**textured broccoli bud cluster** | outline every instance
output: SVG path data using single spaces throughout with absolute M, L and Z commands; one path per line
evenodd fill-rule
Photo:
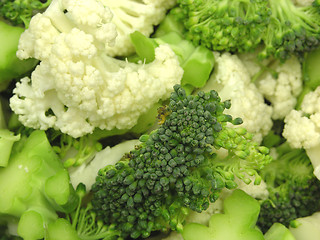
M 0 3 L 0 16 L 9 21 L 14 25 L 23 25 L 26 27 L 28 27 L 30 21 L 33 15 L 37 14 L 36 13 L 44 11 L 49 5 L 51 2 L 51 0 L 25 0 L 23 1 L 19 0 L 1 0 Z
M 311 6 L 303 7 L 298 7 L 290 0 L 269 0 L 272 14 L 270 18 L 270 22 L 266 31 L 263 37 L 263 41 L 265 45 L 264 50 L 260 53 L 260 57 L 264 58 L 272 55 L 281 60 L 286 60 L 293 54 L 299 55 L 309 51 L 311 51 L 318 47 L 320 42 L 320 9 L 319 4 L 315 1 Z
M 182 19 L 187 30 L 186 37 L 191 40 L 197 45 L 203 45 L 211 49 L 218 51 L 245 52 L 250 51 L 256 47 L 261 41 L 262 34 L 267 26 L 269 17 L 271 13 L 268 7 L 268 0 L 224 0 L 220 1 L 214 0 L 178 0 L 179 7 L 173 10 L 178 18 Z
M 236 176 L 246 181 L 245 175 L 256 175 L 259 183 L 259 178 L 256 171 L 271 161 L 271 157 L 267 155 L 268 149 L 261 147 L 250 141 L 250 137 L 243 128 L 229 128 L 226 124 L 240 124 L 242 120 L 223 113 L 224 109 L 231 106 L 230 101 L 222 102 L 216 91 L 212 91 L 208 93 L 200 92 L 196 95 L 186 95 L 185 91 L 180 85 L 176 85 L 170 99 L 170 103 L 159 111 L 160 127 L 148 135 L 144 135 L 140 138 L 141 144 L 133 150 L 114 166 L 108 166 L 100 170 L 93 188 L 93 208 L 99 217 L 103 219 L 107 224 L 115 223 L 124 236 L 129 235 L 133 238 L 148 237 L 152 231 L 164 231 L 169 228 L 180 231 L 182 230 L 185 217 L 188 213 L 188 209 L 199 212 L 208 209 L 209 203 L 215 201 L 224 187 L 233 188 L 237 186 L 234 180 Z M 228 154 L 223 157 L 216 155 L 216 149 L 225 148 Z
M 318 179 L 312 174 L 313 168 L 304 150 L 298 149 L 293 150 L 289 148 L 285 144 L 279 147 L 282 148 L 286 147 L 287 152 L 283 153 L 273 162 L 262 170 L 261 175 L 268 185 L 269 198 L 261 202 L 261 210 L 257 224 L 263 232 L 266 232 L 274 222 L 278 222 L 288 227 L 291 221 L 298 218 L 308 216 L 319 210 L 320 210 L 320 204 L 319 200 L 320 196 L 320 184 Z

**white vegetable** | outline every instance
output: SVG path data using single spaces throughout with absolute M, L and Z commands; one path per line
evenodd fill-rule
M 288 228 L 294 236 L 296 240 L 319 240 L 320 238 L 320 212 L 317 212 L 313 214 L 313 215 L 301 218 L 296 219 L 295 222 L 298 226 L 296 228 L 292 227 Z
M 32 74 L 31 79 L 25 78 L 18 82 L 13 92 L 14 96 L 10 100 L 10 105 L 13 111 L 19 115 L 19 119 L 25 126 L 38 129 L 56 128 L 74 137 L 79 137 L 92 132 L 94 128 L 110 130 L 115 128 L 122 129 L 131 129 L 137 122 L 138 118 L 160 100 L 168 98 L 175 84 L 180 83 L 183 71 L 174 52 L 166 45 L 160 45 L 155 51 L 155 60 L 148 64 L 135 64 L 113 58 L 106 54 L 106 46 L 112 45 L 117 34 L 114 26 L 111 22 L 112 15 L 109 9 L 105 7 L 97 0 L 54 0 L 44 14 L 38 14 L 32 18 L 29 28 L 22 34 L 19 44 L 18 57 L 22 59 L 34 57 L 42 61 Z
M 130 34 L 135 31 L 139 31 L 146 36 L 149 36 L 154 30 L 154 26 L 159 24 L 164 17 L 168 9 L 174 6 L 177 0 L 144 0 L 140 1 L 136 0 L 100 0 L 102 3 L 110 8 L 114 16 L 112 22 L 116 25 L 117 29 L 118 35 L 115 42 L 115 46 L 111 47 L 107 47 L 106 52 L 111 56 L 127 56 L 134 53 L 134 47 L 130 39 Z
M 296 57 L 292 57 L 281 64 L 277 61 L 269 67 L 277 73 L 277 79 L 272 75 L 270 71 L 267 71 L 259 78 L 255 82 L 259 90 L 264 96 L 268 100 L 269 100 L 273 108 L 272 119 L 283 119 L 296 105 L 298 96 L 302 90 L 302 76 L 301 65 Z
M 301 105 L 301 110 L 292 110 L 284 119 L 285 123 L 283 135 L 289 143 L 293 148 L 304 148 L 313 165 L 314 169 L 314 173 L 317 178 L 320 179 L 320 86 L 313 91 L 305 95 Z
M 77 167 L 73 167 L 68 169 L 70 177 L 70 180 L 74 188 L 80 183 L 86 184 L 86 190 L 89 191 L 94 183 L 99 170 L 104 167 L 108 165 L 113 165 L 119 161 L 124 155 L 124 154 L 129 152 L 135 148 L 133 147 L 141 142 L 138 140 L 129 140 L 116 145 L 113 147 L 107 147 L 102 150 L 96 154 L 94 158 L 87 164 L 83 164 Z
M 271 107 L 265 104 L 263 97 L 254 84 L 250 82 L 250 74 L 238 56 L 227 53 L 215 55 L 216 62 L 214 71 L 207 83 L 201 90 L 208 91 L 212 89 L 216 90 L 219 94 L 222 100 L 231 100 L 231 108 L 224 111 L 234 117 L 241 117 L 243 121 L 242 127 L 246 128 L 250 133 L 254 134 L 254 140 L 260 143 L 263 137 L 268 133 L 272 126 L 272 122 L 271 117 L 272 111 Z

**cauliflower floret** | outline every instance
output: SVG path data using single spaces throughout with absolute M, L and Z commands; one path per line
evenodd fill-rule
M 168 45 L 161 45 L 155 49 L 155 60 L 147 64 L 135 64 L 113 58 L 106 54 L 105 47 L 115 39 L 116 32 L 111 23 L 110 11 L 100 9 L 106 9 L 96 0 L 54 0 L 45 13 L 36 15 L 31 21 L 29 28 L 22 34 L 17 55 L 21 58 L 35 57 L 41 61 L 32 74 L 31 79 L 26 78 L 17 84 L 14 90 L 14 95 L 10 100 L 10 106 L 15 113 L 19 115 L 19 120 L 26 126 L 39 129 L 55 128 L 74 137 L 78 137 L 92 132 L 94 128 L 110 130 L 115 128 L 120 129 L 131 129 L 137 122 L 138 118 L 160 100 L 168 98 L 174 85 L 180 83 L 183 73 L 177 57 Z M 95 8 L 88 8 L 88 19 L 75 17 L 86 11 L 89 3 L 97 8 L 97 14 L 93 13 Z M 107 29 L 112 32 L 101 37 L 100 28 Z M 64 21 L 66 26 L 73 25 L 64 32 Z M 103 24 L 98 24 L 99 17 Z M 45 40 L 50 38 L 46 45 Z M 65 15 L 63 9 L 67 9 Z
M 283 136 L 286 138 L 290 145 L 294 148 L 304 148 L 313 165 L 314 169 L 314 173 L 317 178 L 320 179 L 320 138 L 320 86 L 315 91 L 310 92 L 304 96 L 301 106 L 301 110 L 293 110 L 286 116 L 284 120 L 285 124 L 283 132 Z
M 270 68 L 277 72 L 277 78 L 274 78 L 270 72 L 268 71 L 259 78 L 258 78 L 256 83 L 259 90 L 271 104 L 273 108 L 272 119 L 283 119 L 295 106 L 297 102 L 297 96 L 301 93 L 303 86 L 301 66 L 300 63 L 296 57 L 293 57 L 281 64 L 277 62 L 275 66 L 270 66 Z
M 111 47 L 107 47 L 107 53 L 111 56 L 128 56 L 134 52 L 134 47 L 130 39 L 130 34 L 135 31 L 139 31 L 146 36 L 149 36 L 154 30 L 154 26 L 158 25 L 164 18 L 166 13 L 168 9 L 172 8 L 175 4 L 177 0 L 144 0 L 140 1 L 134 0 L 100 0 L 104 5 L 109 7 L 113 13 L 114 17 L 112 21 L 117 27 L 118 36 L 116 39 L 115 46 Z
M 75 189 L 80 182 L 86 185 L 86 190 L 89 192 L 91 188 L 94 183 L 99 170 L 104 167 L 108 165 L 113 165 L 119 161 L 124 155 L 124 154 L 129 152 L 134 149 L 134 147 L 140 143 L 140 141 L 136 139 L 132 140 L 129 140 L 116 145 L 113 147 L 109 147 L 109 146 L 98 152 L 95 156 L 89 163 L 85 163 L 77 167 L 68 168 L 71 183 Z
M 246 68 L 239 58 L 238 56 L 228 53 L 224 53 L 220 55 L 217 52 L 215 57 L 216 61 L 215 69 L 212 75 L 208 81 L 205 87 L 200 90 L 208 91 L 212 89 L 216 90 L 219 94 L 222 100 L 231 100 L 231 108 L 224 111 L 235 117 L 240 117 L 244 120 L 242 126 L 247 129 L 250 133 L 254 134 L 254 140 L 260 143 L 263 137 L 268 133 L 272 126 L 272 122 L 271 117 L 272 111 L 271 107 L 265 104 L 263 97 L 254 84 L 250 82 L 250 75 Z

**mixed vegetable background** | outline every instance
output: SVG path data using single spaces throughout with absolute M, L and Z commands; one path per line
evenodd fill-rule
M 16 239 L 35 240 L 122 240 L 139 239 L 160 240 L 320 240 L 320 0 L 53 0 L 0 0 L 0 240 Z

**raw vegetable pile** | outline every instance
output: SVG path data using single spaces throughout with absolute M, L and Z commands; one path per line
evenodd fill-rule
M 320 77 L 318 67 L 320 60 L 320 0 L 313 0 L 31 0 L 1 0 L 0 8 L 0 143 L 0 240 L 18 239 L 33 240 L 124 240 L 137 239 L 160 240 L 320 240 Z

